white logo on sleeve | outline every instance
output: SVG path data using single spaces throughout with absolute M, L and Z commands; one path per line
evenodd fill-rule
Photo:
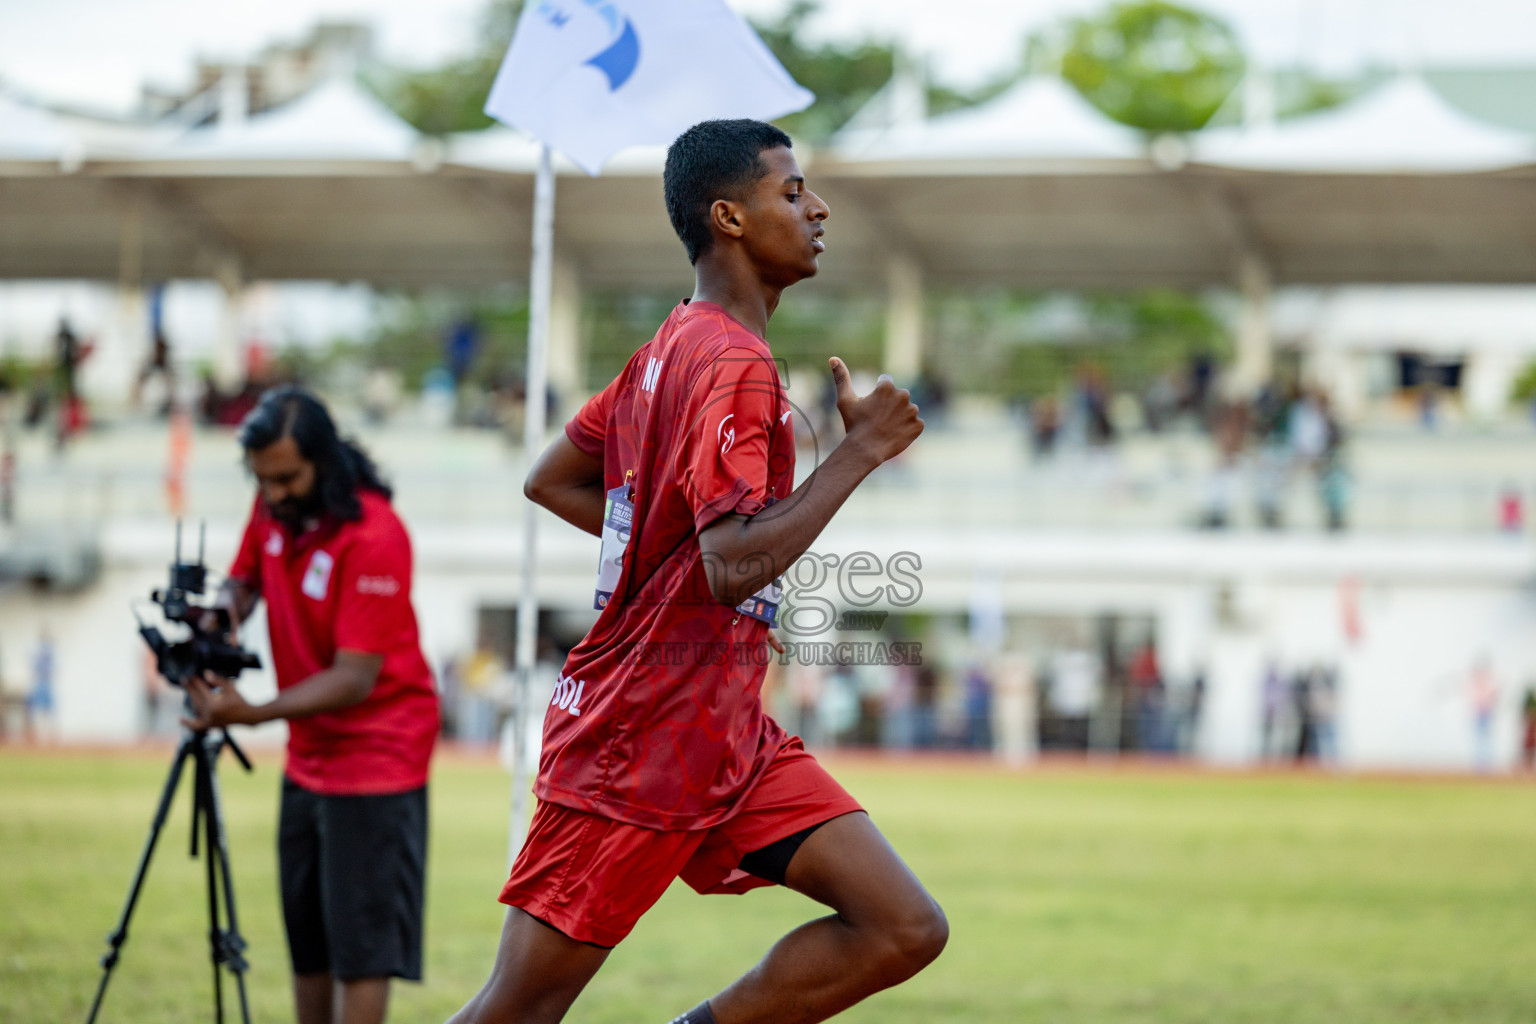
M 269 533 L 265 546 L 265 553 L 269 556 L 274 557 L 278 557 L 282 555 L 284 547 L 284 542 L 282 532 L 274 526 Z
M 793 410 L 791 409 L 785 411 L 778 421 L 782 425 L 790 419 Z
M 727 424 L 734 420 L 734 412 L 724 417 L 717 426 L 717 440 L 720 445 L 720 453 L 723 457 L 730 451 L 734 444 L 735 438 L 734 426 L 727 430 Z
M 325 599 L 335 562 L 334 557 L 324 550 L 317 550 L 313 555 L 305 572 L 301 586 L 302 593 L 315 600 Z
M 362 594 L 386 597 L 394 596 L 401 589 L 400 584 L 393 575 L 359 575 L 357 582 L 357 591 Z

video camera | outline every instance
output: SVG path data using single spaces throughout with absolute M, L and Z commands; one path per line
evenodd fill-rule
M 175 560 L 170 567 L 168 587 L 151 591 L 151 600 L 160 607 L 166 620 L 181 623 L 190 629 L 189 638 L 175 642 L 168 641 L 159 629 L 140 620 L 139 632 L 155 656 L 158 672 L 173 685 L 184 686 L 188 680 L 207 670 L 232 679 L 248 668 L 260 668 L 260 656 L 226 639 L 232 625 L 228 609 L 198 605 L 189 598 L 203 595 L 206 587 L 207 571 L 204 561 L 205 526 L 200 532 L 198 560 L 194 563 L 181 562 L 181 523 L 177 523 Z M 203 621 L 211 615 L 215 621 L 212 629 L 205 629 Z

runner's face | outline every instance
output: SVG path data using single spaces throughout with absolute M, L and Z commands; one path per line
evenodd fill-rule
M 829 215 L 828 206 L 805 186 L 804 177 L 791 151 L 783 146 L 763 151 L 761 158 L 768 170 L 754 186 L 743 211 L 746 220 L 744 238 L 750 252 L 766 280 L 782 287 L 815 275 L 818 269 L 817 257 L 825 250 L 823 223 Z
M 284 437 L 264 448 L 248 453 L 246 462 L 257 481 L 260 493 L 270 514 L 281 522 L 295 529 L 301 528 L 304 520 L 318 514 L 320 494 L 316 482 L 317 473 L 313 463 L 303 458 L 293 437 Z

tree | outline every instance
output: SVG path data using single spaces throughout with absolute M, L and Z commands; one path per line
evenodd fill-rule
M 795 80 L 815 94 L 813 106 L 780 119 L 777 124 L 793 135 L 820 142 L 831 136 L 892 79 L 900 56 L 894 43 L 870 39 L 849 42 L 807 43 L 807 25 L 820 10 L 820 0 L 795 0 L 775 21 L 750 21 L 754 30 Z M 933 115 L 969 107 L 997 96 L 1018 78 L 1011 72 L 973 90 L 961 90 L 931 81 L 925 85 L 927 109 Z
M 1118 121 L 1151 133 L 1195 131 L 1205 124 L 1244 75 L 1245 60 L 1233 30 L 1218 18 L 1161 0 L 1138 0 L 1114 5 L 1101 15 L 1069 21 L 1061 66 L 1063 76 L 1100 110 Z
M 450 61 L 440 68 L 411 72 L 387 72 L 374 76 L 370 83 L 386 102 L 404 119 L 424 134 L 440 136 L 455 132 L 479 130 L 491 125 L 493 120 L 483 113 L 483 108 L 496 74 L 510 44 L 522 7 L 522 0 L 491 0 L 481 17 L 478 47 L 473 53 Z
M 751 21 L 753 29 L 794 79 L 817 96 L 811 107 L 780 119 L 777 123 L 791 134 L 822 140 L 834 133 L 892 77 L 896 61 L 895 47 L 889 43 L 867 40 L 849 44 L 832 43 L 810 44 L 805 41 L 805 27 L 820 9 L 817 0 L 795 0 L 775 21 Z

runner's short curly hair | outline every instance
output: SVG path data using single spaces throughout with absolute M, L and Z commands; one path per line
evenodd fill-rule
M 750 119 L 704 121 L 684 131 L 668 149 L 663 178 L 665 202 L 672 225 L 685 247 L 691 264 L 708 251 L 713 242 L 709 210 L 717 199 L 737 200 L 768 171 L 761 155 L 765 150 L 792 146 L 789 136 L 773 125 Z

